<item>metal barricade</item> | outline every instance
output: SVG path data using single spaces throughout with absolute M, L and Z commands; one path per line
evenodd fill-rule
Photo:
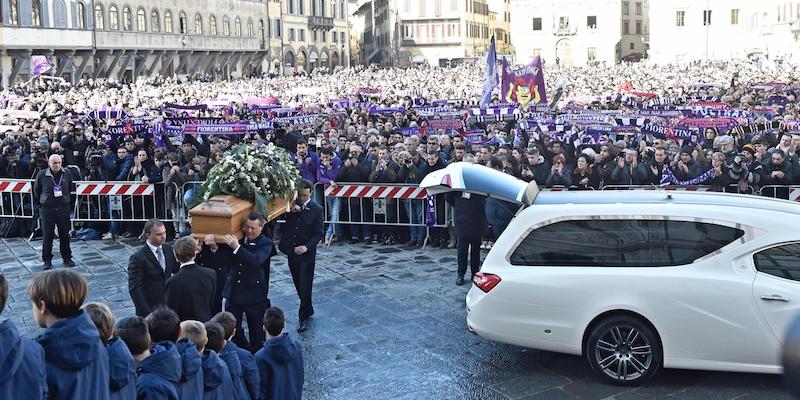
M 2 179 L 0 182 L 0 217 L 5 218 L 22 218 L 31 219 L 35 218 L 34 207 L 33 190 L 34 180 L 8 179 Z
M 736 193 L 739 194 L 755 194 L 756 192 L 752 186 L 748 186 L 748 191 L 740 191 L 739 185 L 732 184 L 720 190 L 716 189 L 711 186 L 704 186 L 700 185 L 694 186 L 662 186 L 664 187 L 653 185 L 606 185 L 601 188 L 601 190 L 656 190 L 679 191 L 708 192 Z
M 558 192 L 561 191 L 592 191 L 597 190 L 590 186 L 584 187 L 586 188 L 581 188 L 577 186 L 571 186 L 567 187 L 567 186 L 556 185 L 551 187 L 544 187 L 540 188 L 540 191 Z
M 166 185 L 162 183 L 124 182 L 79 181 L 75 183 L 75 203 L 73 215 L 73 222 L 143 222 L 155 217 L 167 223 L 185 217 L 173 214 L 168 191 L 178 196 L 182 193 L 176 184 Z
M 314 188 L 315 196 L 320 199 L 325 212 L 325 224 L 339 224 L 362 227 L 360 232 L 362 236 L 367 232 L 372 233 L 368 227 L 404 227 L 424 229 L 423 249 L 428 243 L 431 228 L 447 228 L 449 219 L 443 196 L 436 196 L 429 204 L 426 190 L 415 185 L 404 184 L 342 182 L 334 186 L 317 183 Z M 426 224 L 427 217 L 433 219 L 433 224 Z M 331 212 L 338 211 L 338 216 Z M 425 212 L 428 208 L 433 212 Z
M 766 185 L 760 188 L 759 193 L 762 196 L 775 198 L 788 200 L 798 202 L 800 202 L 800 185 Z

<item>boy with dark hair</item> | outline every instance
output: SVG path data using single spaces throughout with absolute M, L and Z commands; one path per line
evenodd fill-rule
M 49 399 L 92 399 L 105 400 L 110 398 L 109 387 L 109 359 L 96 327 L 89 318 L 80 308 L 88 292 L 87 282 L 79 273 L 66 269 L 47 271 L 33 277 L 28 286 L 28 295 L 33 307 L 34 318 L 39 326 L 47 329 L 36 340 L 44 350 L 48 389 L 47 394 Z M 74 351 L 77 347 L 83 351 Z
M 160 306 L 145 318 L 152 342 L 158 344 L 165 342 L 174 343 L 175 347 L 181 358 L 181 376 L 175 388 L 179 399 L 202 399 L 203 389 L 202 360 L 195 344 L 189 339 L 181 337 L 181 323 L 177 313 L 165 306 Z
M 40 345 L 25 337 L 20 336 L 15 324 L 10 320 L 0 321 L 0 399 L 22 398 L 29 400 L 39 400 L 44 398 L 47 392 L 44 351 Z M 9 285 L 4 275 L 0 273 L 0 314 L 4 310 L 9 292 Z
M 260 399 L 301 399 L 304 380 L 304 371 L 301 346 L 287 333 L 282 333 L 285 326 L 285 319 L 282 310 L 276 307 L 271 307 L 265 312 L 263 326 L 268 338 L 262 349 L 257 352 L 255 357 L 260 374 Z
M 222 348 L 218 353 L 228 366 L 237 394 L 240 399 L 258 399 L 259 377 L 258 369 L 253 356 L 249 351 L 239 348 L 232 340 L 236 332 L 237 319 L 229 312 L 220 312 L 213 317 L 210 322 L 217 322 L 223 329 L 225 339 L 223 343 Z M 236 365 L 240 365 L 237 372 Z
M 96 326 L 99 334 L 108 352 L 109 361 L 110 399 L 115 400 L 136 400 L 136 368 L 134 359 L 124 341 L 113 336 L 114 316 L 109 307 L 102 303 L 91 302 L 86 304 L 82 308 Z
M 203 349 L 198 348 L 202 355 L 202 364 L 205 384 L 203 400 L 228 400 L 234 397 L 235 393 L 233 383 L 227 364 L 218 356 L 216 349 L 220 348 L 224 339 L 224 332 L 222 327 L 218 323 L 212 322 L 203 323 L 197 323 L 204 328 L 205 336 L 207 340 Z M 193 331 L 199 331 L 200 327 L 193 327 Z
M 133 316 L 118 321 L 114 328 L 114 335 L 120 337 L 127 345 L 137 364 L 137 399 L 178 399 L 175 387 L 180 377 L 180 362 L 179 357 L 173 346 L 167 348 L 157 344 L 151 346 L 148 328 L 143 317 Z

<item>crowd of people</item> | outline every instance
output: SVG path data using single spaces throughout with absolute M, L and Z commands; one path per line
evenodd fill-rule
M 0 396 L 5 399 L 136 399 L 160 399 L 167 400 L 190 399 L 222 400 L 237 399 L 301 399 L 304 374 L 302 351 L 297 341 L 287 333 L 282 333 L 285 323 L 283 311 L 275 306 L 266 310 L 258 327 L 266 332 L 268 338 L 255 354 L 237 347 L 232 340 L 236 333 L 237 320 L 230 312 L 220 312 L 206 321 L 181 319 L 175 311 L 162 305 L 144 317 L 134 316 L 115 320 L 114 314 L 106 304 L 93 302 L 84 303 L 88 290 L 88 284 L 81 274 L 69 269 L 42 272 L 29 282 L 27 294 L 33 309 L 33 318 L 44 331 L 34 340 L 21 336 L 12 320 L 3 320 L 0 324 Z M 176 247 L 176 255 L 182 259 L 194 258 L 195 248 L 190 237 Z M 4 309 L 10 292 L 9 281 L 0 273 L 0 314 Z
M 4 92 L 5 111 L 0 115 L 2 142 L 0 178 L 29 179 L 47 167 L 48 157 L 57 153 L 76 180 L 164 183 L 165 189 L 157 193 L 173 205 L 159 217 L 173 216 L 169 235 L 188 231 L 185 216 L 198 185 L 228 149 L 242 142 L 259 146 L 271 141 L 287 149 L 297 163 L 303 178 L 315 184 L 336 185 L 341 183 L 418 184 L 429 173 L 461 160 L 490 166 L 541 186 L 591 190 L 610 185 L 704 185 L 719 191 L 752 192 L 769 185 L 800 184 L 798 76 L 800 70 L 794 65 L 765 61 L 731 61 L 659 66 L 646 63 L 582 66 L 544 65 L 548 103 L 521 107 L 503 103 L 502 88 L 495 88 L 490 104 L 478 105 L 484 66 L 474 62 L 451 68 L 380 69 L 373 67 L 340 68 L 311 75 L 213 82 L 161 78 L 129 84 L 83 81 L 74 86 L 59 86 L 47 79 Z M 421 246 L 426 238 L 425 225 L 433 225 L 428 243 L 454 249 L 456 234 L 443 217 L 453 206 L 437 198 L 434 221 L 428 219 L 423 201 L 387 200 L 384 214 L 377 216 L 371 200 L 326 199 L 318 188 L 313 199 L 325 207 L 330 222 L 324 240 Z M 105 238 L 140 236 L 142 223 L 85 224 Z M 233 134 L 195 134 L 174 125 L 185 124 L 252 124 Z M 481 247 L 490 247 L 495 233 L 487 226 Z M 487 204 L 487 213 L 506 211 Z

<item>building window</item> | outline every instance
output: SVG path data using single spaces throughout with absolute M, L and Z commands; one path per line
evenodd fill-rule
M 217 36 L 217 24 L 216 17 L 212 14 L 209 18 L 209 22 L 210 24 L 209 29 L 209 34 L 213 36 Z
M 596 58 L 596 48 L 594 47 L 589 47 L 587 50 L 587 57 L 588 61 L 594 61 Z
M 345 40 L 345 34 L 344 32 L 340 32 L 340 41 L 344 46 Z
M 596 29 L 597 25 L 597 17 L 595 16 L 587 16 L 587 28 L 592 29 Z
M 325 31 L 322 31 L 321 34 L 321 42 L 324 43 L 327 41 L 327 37 L 325 36 L 327 36 Z
M 642 3 L 640 2 L 636 2 L 635 5 L 636 11 L 636 15 L 642 15 Z
M 740 10 L 738 9 L 731 9 L 731 25 L 738 25 L 739 23 L 739 16 Z M 800 6 L 800 4 L 797 5 Z
M 203 29 L 202 18 L 200 14 L 196 14 L 194 21 L 194 26 L 195 34 L 200 35 L 204 34 L 203 33 Z
M 559 16 L 559 29 L 561 30 L 565 30 L 569 29 L 569 17 L 565 16 L 561 16 L 560 18 Z
M 295 0 L 288 0 L 287 3 L 287 10 L 289 14 L 293 14 L 295 12 L 294 1 Z
M 627 21 L 623 21 L 623 34 L 629 34 L 629 21 L 625 20 Z
M 642 34 L 642 21 L 638 20 L 636 22 L 636 34 Z
M 86 27 L 86 22 L 85 7 L 84 3 L 80 2 L 79 1 L 76 5 L 77 15 L 76 21 L 78 30 L 79 29 L 85 29 Z
M 138 31 L 142 32 L 146 31 L 146 15 L 145 10 L 141 8 L 137 10 L 137 27 Z
M 236 17 L 234 23 L 234 32 L 235 36 L 240 37 L 242 36 L 242 29 L 241 22 L 239 17 Z
M 123 8 L 122 17 L 122 24 L 123 30 L 128 31 L 132 30 L 132 16 L 131 9 L 127 6 Z
M 542 18 L 538 17 L 534 17 L 533 19 L 532 17 L 532 30 L 535 31 L 541 31 L 542 29 Z
M 293 28 L 289 28 L 288 33 L 288 39 L 290 42 L 295 40 L 295 29 Z
M 33 0 L 32 5 L 32 26 L 38 27 L 42 27 L 42 3 L 38 0 Z
M 119 19 L 118 10 L 116 5 L 111 5 L 109 8 L 109 29 L 113 30 L 117 30 L 119 28 L 118 23 L 119 23 Z
M 684 25 L 685 19 L 685 11 L 677 11 L 676 14 L 676 26 L 681 27 L 685 26 Z
M 441 16 L 442 12 L 442 0 L 435 0 L 434 3 L 434 16 L 439 17 Z
M 187 19 L 185 14 L 184 12 L 180 12 L 179 17 L 179 33 L 182 34 L 186 34 L 188 31 Z
M 344 19 L 343 20 L 347 19 L 346 15 L 345 14 L 345 2 L 344 0 L 340 0 L 339 6 L 340 10 L 340 19 Z
M 311 15 L 313 16 L 317 16 L 318 11 L 317 10 L 317 0 L 311 0 L 311 4 L 312 6 L 311 11 Z
M 703 25 L 706 26 L 710 25 L 711 23 L 711 10 L 704 10 L 703 15 Z
M 635 46 L 633 42 L 632 41 L 629 45 L 630 50 L 634 50 Z
M 223 22 L 223 35 L 226 36 L 230 36 L 230 22 L 228 18 L 226 17 L 224 17 Z
M 318 31 L 314 30 L 312 32 L 312 42 L 316 43 L 317 41 L 317 32 Z
M 336 32 L 332 32 L 332 41 L 333 43 L 337 43 L 338 41 L 338 37 Z M 403 27 L 406 28 L 406 26 Z
M 10 0 L 9 11 L 9 24 L 12 25 L 19 25 L 19 7 L 18 0 Z
M 532 57 L 537 57 L 541 56 L 541 48 L 534 48 L 532 52 Z
M 626 1 L 622 3 L 623 9 L 623 15 L 629 15 L 629 2 Z
M 165 13 L 164 20 L 164 31 L 167 33 L 173 33 L 173 28 L 172 15 L 171 11 L 167 10 Z
M 250 37 L 254 37 L 254 25 L 252 20 L 248 20 L 247 28 L 248 30 L 248 36 Z
M 95 27 L 100 30 L 104 29 L 104 18 L 104 13 L 103 6 L 100 4 L 96 4 L 94 7 L 94 13 Z
M 425 0 L 419 0 L 418 14 L 420 18 L 425 16 L 425 6 L 426 8 Z
M 305 0 L 299 0 L 299 13 L 300 15 L 304 15 L 304 10 Z
M 160 32 L 160 18 L 158 10 L 154 9 L 151 12 L 151 31 L 154 32 Z
M 305 31 L 304 29 L 300 29 L 299 32 L 299 38 L 301 42 L 305 42 L 306 38 L 305 37 Z

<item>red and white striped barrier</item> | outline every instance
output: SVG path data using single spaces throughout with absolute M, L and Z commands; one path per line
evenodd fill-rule
M 789 192 L 789 198 L 787 198 L 791 201 L 800 202 L 800 188 L 791 188 Z
M 154 184 L 138 183 L 116 183 L 94 182 L 81 182 L 76 184 L 76 195 L 83 196 L 93 195 L 100 196 L 123 195 L 136 196 L 152 196 L 154 193 Z
M 371 185 L 359 185 L 346 184 L 333 187 L 325 184 L 325 197 L 365 198 L 405 199 L 425 199 L 427 194 L 426 189 L 413 186 L 393 186 Z
M 32 193 L 32 183 L 29 181 L 0 181 L 0 192 L 5 193 Z

